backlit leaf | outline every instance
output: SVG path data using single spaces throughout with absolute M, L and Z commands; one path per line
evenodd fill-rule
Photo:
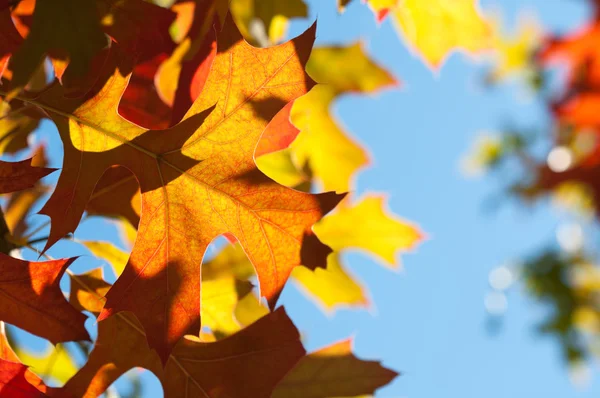
M 341 207 L 334 213 L 326 217 L 314 226 L 315 231 L 319 237 L 336 251 L 352 248 L 359 248 L 375 255 L 389 265 L 393 267 L 397 266 L 396 257 L 397 252 L 411 249 L 423 239 L 422 233 L 414 226 L 387 213 L 383 196 L 367 196 L 355 205 Z
M 31 333 L 47 339 L 56 344 L 60 342 L 82 340 L 89 340 L 88 334 L 84 326 L 85 316 L 70 305 L 65 299 L 59 287 L 60 278 L 74 259 L 69 259 L 41 262 L 29 262 L 13 258 L 4 254 L 0 253 L 0 292 L 4 298 L 0 302 L 0 319 L 26 330 Z
M 363 49 L 358 43 L 347 47 L 325 47 L 315 49 L 311 55 L 307 68 L 308 73 L 319 83 L 324 83 L 313 88 L 310 93 L 295 101 L 291 113 L 291 121 L 301 132 L 291 146 L 293 157 L 299 168 L 307 164 L 316 179 L 323 184 L 324 189 L 344 192 L 350 190 L 354 173 L 367 163 L 367 154 L 353 139 L 349 138 L 339 123 L 331 114 L 333 102 L 339 95 L 350 92 L 369 93 L 397 84 L 390 74 L 368 58 Z
M 359 359 L 352 354 L 352 340 L 345 340 L 310 354 L 302 359 L 277 387 L 271 398 L 317 398 L 340 397 L 353 397 L 365 394 L 370 395 L 374 394 L 376 389 L 387 384 L 397 377 L 397 373 L 381 366 L 379 362 L 373 361 L 366 361 Z
M 430 0 L 425 2 L 420 0 L 399 0 L 398 7 L 391 13 L 391 17 L 407 43 L 426 63 L 437 70 L 452 51 L 459 50 L 472 54 L 491 49 L 493 44 L 491 26 L 481 14 L 478 5 L 478 0 Z
M 0 161 L 0 193 L 9 193 L 33 187 L 37 181 L 56 170 L 56 169 L 37 167 L 32 167 L 32 158 L 18 162 L 10 162 Z
M 227 233 L 236 236 L 257 270 L 261 293 L 273 306 L 293 268 L 301 263 L 312 267 L 325 266 L 327 250 L 314 236 L 310 228 L 344 196 L 331 193 L 316 195 L 295 191 L 275 183 L 257 169 L 253 159 L 255 147 L 268 122 L 289 102 L 305 92 L 313 84 L 302 68 L 308 57 L 314 36 L 314 28 L 293 41 L 271 49 L 256 49 L 244 42 L 230 19 L 220 34 L 218 53 L 203 91 L 182 122 L 168 130 L 145 130 L 124 120 L 116 112 L 118 101 L 127 83 L 121 71 L 130 69 L 119 65 L 106 85 L 90 100 L 62 98 L 60 87 L 55 86 L 35 99 L 35 103 L 47 110 L 57 125 L 63 141 L 65 153 L 64 165 L 55 191 L 41 212 L 53 218 L 47 248 L 76 227 L 97 182 L 107 169 L 115 165 L 125 166 L 135 174 L 142 190 L 142 212 L 137 239 L 127 266 L 107 296 L 108 300 L 100 320 L 120 311 L 133 311 L 146 329 L 151 347 L 158 350 L 163 361 L 180 337 L 187 333 L 197 334 L 199 330 L 200 264 L 206 248 L 215 237 Z M 114 45 L 112 53 L 116 62 L 127 62 Z M 321 253 L 307 261 L 303 256 Z M 305 240 L 315 247 L 306 249 Z

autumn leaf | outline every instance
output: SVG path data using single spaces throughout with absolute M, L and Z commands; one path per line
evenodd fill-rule
M 29 134 L 38 127 L 41 116 L 35 114 L 32 110 L 33 107 L 24 105 L 15 100 L 10 103 L 0 98 L 0 153 L 14 154 L 20 150 L 27 148 L 28 144 L 27 141 Z
M 99 322 L 98 339 L 87 363 L 65 386 L 65 390 L 82 397 L 96 397 L 106 390 L 114 381 L 129 369 L 138 366 L 151 370 L 161 380 L 166 396 L 180 397 L 191 396 L 269 397 L 274 387 L 304 354 L 297 330 L 287 316 L 284 310 L 280 308 L 243 330 L 226 339 L 213 343 L 202 343 L 190 336 L 181 340 L 169 357 L 164 369 L 157 355 L 148 346 L 143 329 L 135 317 L 128 313 L 122 312 Z M 75 294 L 71 292 L 74 305 L 98 314 L 104 303 L 103 293 L 109 285 L 103 281 L 101 272 L 72 276 L 72 286 L 77 289 Z
M 363 395 L 373 395 L 376 389 L 389 383 L 399 375 L 397 373 L 381 366 L 379 362 L 371 361 L 366 361 L 359 359 L 352 354 L 352 340 L 345 340 L 310 354 L 302 359 L 290 373 L 282 380 L 273 393 L 272 398 L 317 398 L 340 397 L 353 397 Z
M 55 171 L 56 169 L 37 167 L 32 167 L 30 158 L 19 162 L 10 162 L 0 161 L 0 193 L 8 193 L 22 190 L 33 187 L 36 182 L 47 175 Z
M 127 263 L 129 255 L 128 253 L 120 249 L 110 242 L 102 241 L 82 241 L 81 243 L 95 256 L 107 262 L 111 267 L 115 275 L 118 276 L 122 273 Z
M 534 59 L 534 51 L 539 46 L 541 38 L 541 29 L 535 19 L 529 15 L 522 14 L 519 19 L 517 30 L 514 35 L 510 36 L 501 31 L 502 25 L 500 19 L 493 24 L 494 40 L 494 48 L 496 55 L 496 59 L 494 67 L 490 77 L 494 81 L 498 81 L 503 80 L 515 75 L 521 74 L 530 70 Z
M 29 227 L 29 222 L 28 217 L 30 214 L 32 207 L 44 194 L 48 192 L 48 188 L 39 180 L 29 189 L 23 190 L 15 192 L 8 196 L 3 209 L 4 218 L 13 240 L 18 241 L 22 240 Z M 47 166 L 44 146 L 40 146 L 32 151 L 31 167 L 43 167 Z
M 49 347 L 42 352 L 37 352 L 20 345 L 15 345 L 15 352 L 22 363 L 27 365 L 31 371 L 40 377 L 47 380 L 49 378 L 54 381 L 63 384 L 73 376 L 77 372 L 78 368 L 70 352 L 61 343 L 53 347 Z
M 347 47 L 329 47 L 317 48 L 312 52 L 307 68 L 309 75 L 318 82 L 324 84 L 316 86 L 306 95 L 295 101 L 291 113 L 291 121 L 301 132 L 291 145 L 292 157 L 300 170 L 307 163 L 314 177 L 321 182 L 325 190 L 331 190 L 339 192 L 347 192 L 352 186 L 352 179 L 356 172 L 367 163 L 367 154 L 353 139 L 349 138 L 337 120 L 330 115 L 333 101 L 339 96 L 345 93 L 371 93 L 398 84 L 389 73 L 368 58 L 360 44 L 355 44 Z
M 20 362 L 20 360 L 14 352 L 9 343 L 6 336 L 5 324 L 0 322 L 0 397 L 34 398 L 45 397 L 49 394 L 59 398 L 71 398 L 70 394 L 64 394 L 60 395 L 58 390 L 46 386 L 41 379 Z
M 96 9 L 95 1 L 88 0 L 57 0 L 55 1 L 38 1 L 35 8 L 30 32 L 22 43 L 12 56 L 10 65 L 13 72 L 11 83 L 12 87 L 20 87 L 24 86 L 47 54 L 52 53 L 53 57 L 64 60 L 68 59 L 70 72 L 76 76 L 85 76 L 93 57 L 108 44 L 107 38 L 102 31 Z
M 396 256 L 397 251 L 413 249 L 422 239 L 424 235 L 414 226 L 389 214 L 385 208 L 385 198 L 371 195 L 364 198 L 358 204 L 340 207 L 336 212 L 322 219 L 314 228 L 317 236 L 337 251 L 349 248 L 359 248 L 375 255 L 391 267 L 397 267 Z
M 142 0 L 96 0 L 97 11 L 103 31 L 107 34 L 126 51 L 134 52 L 139 55 L 141 59 L 146 60 L 164 52 L 170 52 L 175 47 L 169 33 L 170 26 L 175 21 L 176 15 L 173 11 Z
M 245 281 L 239 281 L 232 277 L 205 281 L 203 283 L 201 316 L 203 325 L 215 333 L 217 332 L 227 336 L 241 329 L 240 325 L 234 317 L 234 312 L 240 298 L 244 297 L 250 293 L 252 289 L 252 283 Z
M 54 344 L 67 341 L 90 340 L 84 325 L 86 317 L 71 306 L 65 299 L 59 287 L 60 279 L 68 267 L 75 259 L 69 259 L 41 262 L 30 262 L 16 259 L 4 254 L 0 253 L 0 291 L 5 300 L 0 301 L 0 319 L 19 327 L 29 332 L 49 340 Z
M 314 28 L 293 41 L 271 49 L 256 49 L 244 42 L 230 19 L 219 37 L 219 51 L 203 92 L 181 123 L 168 130 L 145 130 L 124 120 L 116 111 L 119 99 L 128 81 L 119 71 L 132 69 L 121 66 L 108 68 L 115 73 L 95 96 L 83 103 L 79 99 L 63 98 L 60 87 L 54 86 L 32 101 L 49 113 L 57 125 L 63 141 L 65 153 L 64 166 L 55 191 L 41 212 L 53 219 L 47 249 L 69 232 L 74 231 L 97 182 L 107 169 L 115 165 L 125 166 L 135 174 L 142 190 L 142 211 L 138 236 L 127 266 L 107 296 L 108 301 L 100 320 L 120 311 L 128 310 L 135 313 L 147 332 L 151 347 L 158 350 L 163 361 L 181 336 L 199 331 L 200 264 L 206 247 L 217 236 L 230 232 L 238 239 L 257 270 L 262 295 L 273 305 L 293 268 L 301 264 L 312 267 L 325 266 L 327 250 L 314 236 L 310 228 L 344 196 L 330 193 L 315 195 L 295 191 L 277 184 L 265 176 L 257 169 L 253 159 L 254 149 L 268 121 L 289 102 L 305 92 L 313 84 L 302 68 L 308 57 L 314 36 Z M 256 106 L 264 97 L 277 99 L 265 102 L 257 111 Z M 309 261 L 302 257 L 306 254 L 322 253 Z M 114 60 L 124 60 L 113 45 Z M 254 79 L 240 79 L 251 71 Z M 303 241 L 311 242 L 312 248 L 303 248 Z
M 297 267 L 292 274 L 294 281 L 297 281 L 299 287 L 316 300 L 320 306 L 331 312 L 341 306 L 367 306 L 369 302 L 363 287 L 353 276 L 349 275 L 340 262 L 338 254 L 333 254 L 328 257 L 327 269 L 317 269 L 312 271 L 302 267 Z
M 118 166 L 108 168 L 95 186 L 94 191 L 87 204 L 85 210 L 91 215 L 97 215 L 106 217 L 121 218 L 127 220 L 131 226 L 137 228 L 139 222 L 141 211 L 141 195 L 138 182 L 135 176 L 127 168 Z
M 30 372 L 25 365 L 0 359 L 0 396 L 6 397 L 25 398 L 42 398 L 47 396 L 31 384 L 30 383 L 27 378 L 27 373 Z
M 249 41 L 254 44 L 259 44 L 264 47 L 276 44 L 283 40 L 287 32 L 288 22 L 289 18 L 302 17 L 307 17 L 307 8 L 302 0 L 290 0 L 286 1 L 270 0 L 232 0 L 230 3 L 230 11 L 243 36 Z M 258 31 L 257 22 L 262 24 L 262 32 Z
M 600 51 L 597 44 L 600 39 L 600 20 L 594 20 L 591 24 L 578 31 L 563 37 L 551 37 L 547 39 L 545 45 L 540 54 L 541 62 L 547 65 L 551 65 L 555 63 L 565 63 L 567 67 L 569 85 L 572 86 L 579 84 L 590 87 L 595 87 L 600 84 Z M 584 69 L 586 73 L 577 73 Z
M 23 41 L 21 36 L 13 23 L 8 2 L 0 2 L 0 78 L 1 78 L 11 55 L 17 50 Z
M 450 2 L 446 0 L 432 0 L 425 2 L 418 0 L 400 0 L 397 7 L 391 12 L 390 16 L 407 43 L 424 61 L 427 65 L 438 70 L 452 51 L 459 50 L 472 54 L 491 49 L 493 44 L 491 27 L 479 10 L 478 0 L 456 0 Z

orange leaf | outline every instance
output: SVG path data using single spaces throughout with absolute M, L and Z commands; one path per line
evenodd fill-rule
M 271 398 L 316 398 L 339 397 L 353 397 L 361 395 L 373 395 L 376 389 L 390 383 L 398 374 L 392 370 L 382 367 L 379 362 L 362 360 L 354 356 L 352 352 L 352 340 L 345 340 L 310 354 L 302 359 L 277 387 Z
M 0 76 L 1 78 L 9 58 L 20 46 L 23 40 L 16 28 L 12 20 L 8 1 L 0 2 Z
M 50 237 L 45 249 L 76 228 L 96 184 L 106 170 L 115 165 L 121 165 L 132 171 L 139 182 L 142 194 L 142 211 L 138 236 L 127 266 L 107 296 L 108 301 L 100 320 L 120 311 L 131 311 L 137 316 L 147 333 L 150 346 L 156 349 L 164 363 L 175 343 L 186 333 L 198 334 L 200 323 L 200 264 L 207 246 L 219 235 L 230 233 L 238 239 L 257 271 L 262 294 L 273 306 L 293 268 L 301 264 L 311 267 L 325 266 L 329 249 L 317 240 L 312 231 L 311 226 L 336 205 L 343 196 L 332 193 L 316 195 L 296 191 L 275 183 L 258 170 L 253 158 L 255 147 L 268 122 L 288 103 L 306 92 L 314 84 L 304 70 L 314 38 L 314 27 L 295 40 L 274 48 L 256 49 L 247 44 L 229 18 L 219 38 L 218 52 L 203 91 L 181 123 L 167 130 L 146 130 L 121 118 L 116 110 L 127 81 L 120 71 L 131 70 L 114 45 L 109 71 L 116 71 L 95 96 L 86 101 L 61 97 L 61 87 L 55 86 L 33 101 L 47 111 L 58 126 L 65 150 L 64 166 L 55 191 L 41 212 L 52 218 Z
M 75 309 L 66 301 L 59 287 L 60 279 L 70 264 L 75 260 L 74 258 L 43 262 L 29 262 L 13 258 L 4 254 L 0 253 L 0 292 L 4 298 L 0 303 L 0 319 L 19 327 L 29 332 L 49 340 L 54 344 L 67 341 L 90 340 L 84 325 L 86 316 Z
M 47 175 L 55 171 L 56 169 L 37 167 L 32 167 L 31 162 L 32 158 L 18 162 L 10 162 L 0 161 L 0 193 L 8 193 L 22 190 L 33 187 L 36 182 Z
M 20 363 L 13 362 L 0 359 L 0 397 L 25 398 L 40 398 L 48 396 L 33 386 L 27 379 L 27 375 L 31 373 L 26 366 Z
M 258 320 L 247 328 L 223 340 L 213 343 L 203 343 L 186 338 L 181 340 L 170 355 L 164 370 L 155 352 L 149 349 L 142 327 L 133 315 L 123 312 L 99 322 L 98 340 L 85 365 L 63 388 L 76 396 L 95 397 L 101 394 L 119 377 L 128 370 L 137 366 L 149 369 L 161 380 L 166 396 L 251 397 L 269 397 L 274 387 L 304 354 L 298 332 L 282 308 Z M 77 288 L 70 295 L 82 309 L 99 312 L 104 302 L 102 295 L 108 286 L 101 278 L 101 273 L 96 272 L 72 276 L 72 285 Z

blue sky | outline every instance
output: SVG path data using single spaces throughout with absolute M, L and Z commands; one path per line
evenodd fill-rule
M 564 217 L 544 202 L 526 209 L 508 201 L 495 211 L 486 211 L 485 202 L 499 193 L 500 185 L 494 178 L 465 179 L 458 164 L 479 132 L 498 129 L 508 121 L 524 126 L 543 126 L 548 120 L 543 105 L 534 99 L 524 100 L 518 83 L 508 83 L 491 89 L 482 87 L 485 66 L 459 54 L 451 56 L 437 77 L 408 51 L 388 21 L 378 27 L 369 10 L 357 0 L 341 17 L 336 12 L 334 1 L 309 0 L 314 17 L 318 14 L 317 44 L 349 43 L 361 39 L 372 56 L 402 81 L 402 88 L 387 90 L 373 97 L 347 96 L 337 102 L 334 111 L 353 136 L 369 148 L 373 164 L 358 176 L 357 195 L 370 191 L 388 193 L 391 211 L 419 224 L 430 238 L 413 254 L 403 256 L 404 271 L 393 273 L 362 253 L 349 253 L 344 260 L 369 289 L 375 308 L 370 311 L 340 310 L 332 318 L 325 315 L 293 287 L 286 287 L 281 301 L 305 336 L 307 349 L 312 350 L 353 335 L 357 355 L 365 359 L 381 359 L 385 365 L 403 373 L 396 381 L 378 392 L 377 397 L 394 398 L 466 398 L 597 397 L 600 393 L 600 375 L 595 367 L 592 380 L 586 388 L 577 390 L 571 382 L 556 341 L 537 335 L 534 325 L 544 317 L 544 310 L 528 299 L 518 285 L 508 293 L 508 310 L 497 333 L 491 334 L 485 324 L 489 319 L 482 302 L 489 291 L 488 274 L 493 268 L 555 242 L 555 229 Z M 562 0 L 482 1 L 484 10 L 501 9 L 509 26 L 515 23 L 519 9 L 534 11 L 546 29 L 565 33 L 590 18 L 585 1 Z M 98 237 L 109 238 L 115 231 L 111 224 L 87 220 L 76 233 L 77 238 Z M 52 166 L 60 166 L 59 146 L 54 128 L 45 122 L 40 135 L 47 138 L 52 146 Z M 144 376 L 147 397 L 162 397 L 159 383 L 152 375 Z M 50 253 L 55 257 L 73 255 L 70 243 L 62 243 Z M 78 273 L 98 264 L 88 258 L 75 263 L 73 270 Z M 308 26 L 308 20 L 293 23 L 290 34 L 295 36 Z M 41 342 L 29 336 L 26 340 L 41 348 Z

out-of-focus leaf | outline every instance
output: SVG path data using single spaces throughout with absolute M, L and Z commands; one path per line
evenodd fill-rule
M 294 160 L 300 170 L 306 163 L 316 179 L 322 183 L 325 190 L 334 190 L 340 192 L 348 191 L 352 185 L 352 179 L 357 170 L 367 163 L 367 156 L 363 148 L 350 138 L 331 114 L 332 103 L 339 95 L 350 92 L 363 93 L 371 93 L 397 84 L 393 77 L 386 71 L 368 58 L 359 43 L 346 47 L 326 47 L 314 49 L 307 65 L 307 72 L 318 82 L 324 84 L 316 86 L 306 95 L 296 100 L 292 108 L 291 117 L 292 122 L 302 132 L 290 146 Z
M 385 206 L 385 199 L 380 196 L 367 196 L 356 205 L 341 207 L 334 213 L 324 218 L 314 226 L 315 233 L 332 248 L 336 251 L 352 248 L 359 248 L 375 255 L 391 267 L 397 267 L 396 252 L 413 249 L 423 238 L 422 233 L 414 226 L 387 213 Z
M 25 40 L 12 56 L 10 66 L 13 71 L 11 86 L 16 87 L 24 86 L 47 54 L 51 53 L 53 57 L 64 60 L 69 59 L 69 72 L 75 76 L 84 76 L 87 72 L 93 57 L 109 43 L 101 28 L 95 2 L 90 0 L 55 0 L 53 1 L 40 1 L 36 2 L 31 29 Z
M 535 49 L 539 46 L 541 38 L 541 28 L 533 17 L 522 14 L 520 18 L 516 33 L 511 36 L 505 34 L 502 30 L 502 26 L 501 21 L 497 21 L 493 24 L 494 38 L 494 48 L 497 58 L 490 76 L 493 81 L 499 81 L 515 75 L 522 74 L 528 71 L 532 68 L 533 56 Z
M 274 0 L 232 0 L 230 3 L 230 10 L 240 30 L 246 39 L 251 42 L 263 45 L 276 44 L 283 40 L 287 32 L 288 20 L 295 17 L 303 17 L 307 16 L 307 8 L 302 0 L 290 0 L 286 1 Z M 256 37 L 253 26 L 258 21 L 262 22 L 268 40 L 267 44 Z
M 59 344 L 54 347 L 48 347 L 48 349 L 41 353 L 32 351 L 25 346 L 17 345 L 14 348 L 16 354 L 23 364 L 27 365 L 29 369 L 39 376 L 44 379 L 49 378 L 62 385 L 74 375 L 78 369 L 70 353 L 63 344 Z
M 363 287 L 345 270 L 341 264 L 337 254 L 333 254 L 328 257 L 327 269 L 319 269 L 312 271 L 304 267 L 299 267 L 294 270 L 292 275 L 294 279 L 300 286 L 304 290 L 316 300 L 318 304 L 328 311 L 332 311 L 338 307 L 349 306 L 366 306 L 369 302 Z
M 127 263 L 130 254 L 120 249 L 110 242 L 100 241 L 84 241 L 80 242 L 87 247 L 92 253 L 95 256 L 106 261 L 112 268 L 116 276 L 119 276 L 123 271 Z
M 439 68 L 450 53 L 456 50 L 462 50 L 472 54 L 493 48 L 493 38 L 491 26 L 482 15 L 478 6 L 478 0 L 430 0 L 426 1 L 418 0 L 401 0 L 396 8 L 392 11 L 391 16 L 408 45 L 423 59 L 426 64 L 435 69 Z
M 240 330 L 240 325 L 234 317 L 234 311 L 238 303 L 239 298 L 243 297 L 250 293 L 252 289 L 252 284 L 248 282 L 236 281 L 233 277 L 204 281 L 203 283 L 202 298 L 201 315 L 203 326 L 207 327 L 214 332 L 219 332 L 228 335 Z
M 362 360 L 354 356 L 352 352 L 352 340 L 345 340 L 310 354 L 302 359 L 291 372 L 287 374 L 277 387 L 271 398 L 318 398 L 341 397 L 354 397 L 366 394 L 373 395 L 378 388 L 386 385 L 399 375 L 395 372 L 383 367 L 379 362 Z
M 0 153 L 4 153 L 13 154 L 22 149 L 27 148 L 27 141 L 29 134 L 35 130 L 39 124 L 40 117 L 37 117 L 37 112 L 32 111 L 32 108 L 12 100 L 10 104 L 3 99 L 0 99 Z
M 296 187 L 309 182 L 310 178 L 299 170 L 292 159 L 292 153 L 290 149 L 287 149 L 270 153 L 257 158 L 256 163 L 259 169 L 278 183 L 291 187 Z

